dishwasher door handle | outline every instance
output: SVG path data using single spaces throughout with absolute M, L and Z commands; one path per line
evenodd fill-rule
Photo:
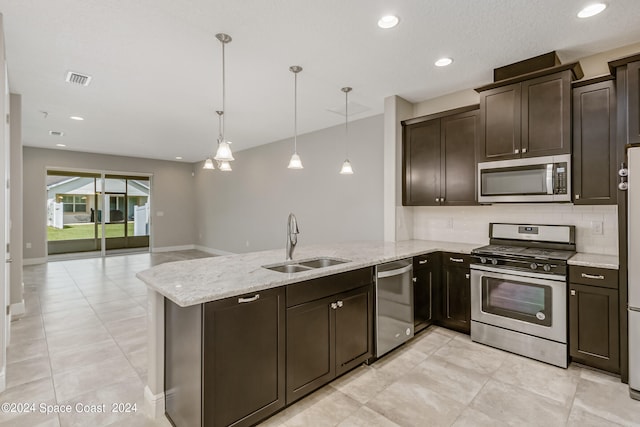
M 407 265 L 407 266 L 397 269 L 390 270 L 386 271 L 382 271 L 377 273 L 377 278 L 383 278 L 395 276 L 403 274 L 412 270 L 413 266 L 412 264 Z

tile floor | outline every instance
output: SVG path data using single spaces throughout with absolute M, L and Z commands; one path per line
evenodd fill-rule
M 468 336 L 432 326 L 406 345 L 369 366 L 361 366 L 265 421 L 262 426 L 496 426 L 504 425 L 530 426 L 640 426 L 640 402 L 629 399 L 627 386 L 614 377 L 574 365 L 564 370 L 471 342 Z M 24 268 L 26 315 L 12 323 L 12 341 L 8 351 L 7 390 L 0 394 L 0 402 L 35 403 L 37 412 L 40 404 L 106 404 L 109 411 L 112 402 L 136 403 L 138 412 L 133 414 L 82 414 L 75 412 L 49 415 L 0 413 L 0 426 L 170 426 L 167 420 L 151 421 L 142 414 L 144 385 L 146 380 L 146 290 L 134 273 L 163 262 L 207 256 L 197 250 L 170 253 L 125 255 L 114 257 L 55 262 Z

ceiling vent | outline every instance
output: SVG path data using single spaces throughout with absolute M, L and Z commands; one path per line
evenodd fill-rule
M 49 134 L 52 136 L 63 136 L 64 134 L 64 132 L 60 131 L 55 131 L 51 130 L 50 132 L 49 130 Z
M 81 85 L 84 86 L 88 86 L 92 78 L 91 76 L 78 73 L 77 72 L 69 71 L 67 74 L 66 78 L 66 82 L 73 84 Z

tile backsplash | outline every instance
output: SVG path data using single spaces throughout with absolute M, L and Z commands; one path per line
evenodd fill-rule
M 576 244 L 578 252 L 618 255 L 618 246 L 617 205 L 589 206 L 578 206 L 570 204 L 494 204 L 496 205 L 457 207 L 444 206 L 432 207 L 404 207 L 399 209 L 408 210 L 403 217 L 407 220 L 412 219 L 412 224 L 399 224 L 405 233 L 410 230 L 414 239 L 432 240 L 484 244 L 488 243 L 488 230 L 490 222 L 576 225 Z

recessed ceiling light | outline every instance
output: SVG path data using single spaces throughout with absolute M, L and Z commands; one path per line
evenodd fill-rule
M 184 158 L 180 156 L 176 156 L 175 159 L 177 160 L 181 160 Z
M 395 27 L 398 23 L 400 19 L 396 16 L 392 15 L 388 15 L 381 17 L 378 21 L 378 25 L 380 28 L 387 29 Z
M 447 66 L 449 65 L 454 61 L 450 58 L 446 58 L 445 56 L 445 58 L 441 58 L 436 61 L 435 64 L 436 66 L 441 67 Z
M 603 3 L 595 3 L 587 6 L 582 9 L 577 15 L 580 18 L 586 18 L 591 17 L 600 13 L 604 10 L 606 9 L 607 5 Z
M 66 144 L 63 144 L 59 143 L 55 145 L 58 147 L 66 147 Z
M 77 116 L 70 116 L 69 118 L 73 120 L 79 121 L 83 121 L 84 119 L 83 117 Z

